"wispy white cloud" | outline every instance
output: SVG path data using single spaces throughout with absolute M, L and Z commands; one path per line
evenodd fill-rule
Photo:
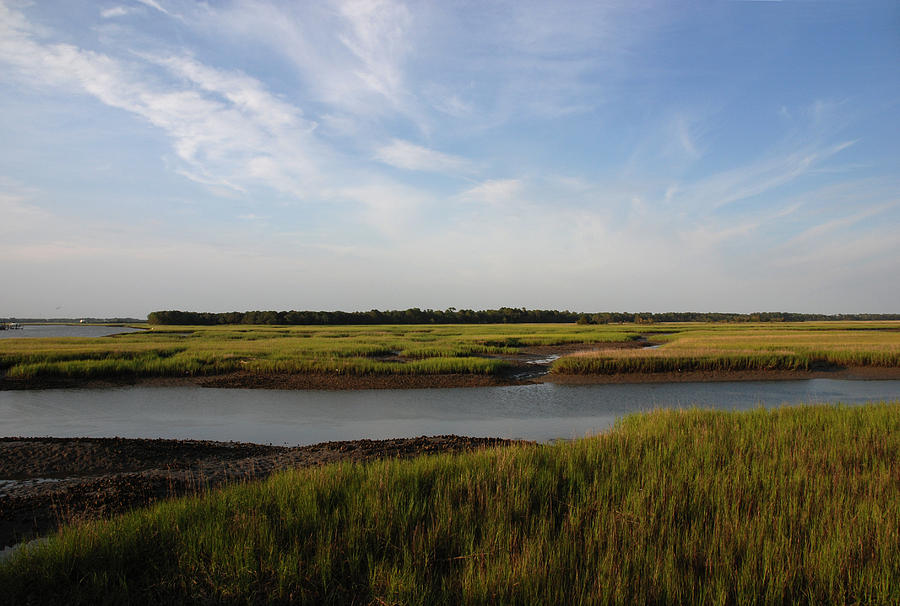
M 517 200 L 524 190 L 524 184 L 522 180 L 516 179 L 491 179 L 483 182 L 466 190 L 459 195 L 461 199 L 467 201 L 473 201 L 491 205 L 501 205 Z
M 700 157 L 701 152 L 691 131 L 691 127 L 687 120 L 684 116 L 679 116 L 674 123 L 674 128 L 677 141 L 684 153 L 688 155 L 691 159 L 696 159 Z
M 329 3 L 287 4 L 259 0 L 218 7 L 197 15 L 194 21 L 205 24 L 212 21 L 223 34 L 240 37 L 246 43 L 268 47 L 292 63 L 296 68 L 313 98 L 330 106 L 332 114 L 344 113 L 343 119 L 358 119 L 390 113 L 398 113 L 418 118 L 412 94 L 408 93 L 404 65 L 411 50 L 407 37 L 412 21 L 411 13 L 404 4 L 390 0 L 338 0 Z
M 375 157 L 382 162 L 395 167 L 410 170 L 449 173 L 469 171 L 472 167 L 470 162 L 462 157 L 443 153 L 399 139 L 395 139 L 389 144 L 378 148 L 375 153 Z
M 808 227 L 784 244 L 784 248 L 803 246 L 812 241 L 819 240 L 834 232 L 844 230 L 865 220 L 885 213 L 900 206 L 900 198 L 889 202 L 866 207 L 856 212 L 842 215 Z
M 710 211 L 723 208 L 735 203 L 773 190 L 807 174 L 826 160 L 853 145 L 856 141 L 845 141 L 837 144 L 819 145 L 812 145 L 796 150 L 768 155 L 755 162 L 717 173 L 687 185 L 681 186 L 672 194 L 671 199 L 692 209 Z
M 800 210 L 802 203 L 796 202 L 785 207 L 766 211 L 757 211 L 749 217 L 741 217 L 713 218 L 707 215 L 696 223 L 692 220 L 686 221 L 667 215 L 671 223 L 672 231 L 680 240 L 683 246 L 696 251 L 700 254 L 713 254 L 724 245 L 746 245 L 759 235 L 760 231 L 778 224 Z
M 177 157 L 184 162 L 176 170 L 199 182 L 243 190 L 249 184 L 261 184 L 302 197 L 317 177 L 317 160 L 326 156 L 310 135 L 315 125 L 304 120 L 300 109 L 270 94 L 260 82 L 242 73 L 213 69 L 187 57 L 132 55 L 143 62 L 132 63 L 97 52 L 80 49 L 72 45 L 45 43 L 33 37 L 19 14 L 0 26 L 0 60 L 13 65 L 27 81 L 75 89 L 93 96 L 104 104 L 139 116 L 168 135 Z M 179 79 L 173 82 L 153 76 L 148 69 L 154 64 L 162 66 Z
M 406 39 L 406 32 L 411 25 L 411 15 L 404 4 L 390 0 L 344 0 L 338 3 L 338 10 L 348 23 L 347 31 L 339 35 L 339 39 L 361 63 L 360 68 L 354 72 L 365 87 L 383 96 L 396 106 L 403 105 L 404 85 L 401 63 L 410 49 Z
M 115 18 L 120 17 L 127 15 L 130 11 L 129 9 L 123 6 L 115 6 L 110 8 L 102 10 L 100 14 L 102 18 L 107 19 Z
M 310 130 L 315 127 L 315 123 L 301 123 L 302 112 L 300 108 L 275 97 L 264 87 L 260 81 L 239 72 L 214 69 L 201 63 L 190 57 L 178 56 L 155 57 L 150 55 L 144 55 L 148 60 L 164 66 L 174 74 L 183 78 L 205 91 L 213 93 L 225 99 L 273 131 L 277 129 L 302 127 Z
M 423 92 L 426 102 L 439 112 L 455 118 L 471 117 L 475 109 L 474 104 L 470 101 L 465 100 L 461 91 L 456 91 L 454 88 L 433 83 L 425 87 Z
M 163 7 L 155 0 L 134 0 L 137 2 L 160 12 L 169 16 L 171 13 Z
M 267 0 L 253 0 L 194 12 L 193 22 L 205 28 L 212 22 L 218 32 L 247 44 L 268 47 L 293 64 L 313 98 L 330 106 L 330 113 L 361 120 L 394 117 L 406 119 L 422 132 L 429 132 L 444 119 L 466 119 L 460 125 L 468 129 L 492 127 L 529 116 L 557 117 L 590 111 L 605 101 L 604 87 L 597 82 L 599 72 L 617 76 L 629 51 L 653 26 L 655 12 L 630 2 L 628 11 L 616 3 L 545 5 L 539 2 L 503 2 L 492 5 L 485 19 L 470 17 L 480 11 L 448 3 L 406 3 L 393 0 L 335 0 L 325 3 L 286 4 Z M 422 67 L 432 60 L 438 61 L 437 72 Z

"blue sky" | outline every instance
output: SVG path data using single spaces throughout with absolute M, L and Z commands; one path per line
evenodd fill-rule
M 157 308 L 203 310 L 540 307 L 586 311 L 768 311 L 897 313 L 900 296 L 900 6 L 895 2 L 406 2 L 383 0 L 197 2 L 190 0 L 0 2 L 0 316 L 141 316 Z

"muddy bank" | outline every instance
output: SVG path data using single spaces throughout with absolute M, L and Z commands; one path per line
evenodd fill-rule
M 482 387 L 519 384 L 520 380 L 505 373 L 501 375 L 449 374 L 417 375 L 361 375 L 314 373 L 297 374 L 293 373 L 255 373 L 240 371 L 220 375 L 180 377 L 128 377 L 101 379 L 41 378 L 25 380 L 0 379 L 0 390 L 76 389 L 81 388 L 97 389 L 133 386 L 194 386 L 218 388 L 313 390 L 409 389 L 469 387 Z
M 497 438 L 474 438 L 455 436 L 439 436 L 403 439 L 330 442 L 301 447 L 283 447 L 244 443 L 106 438 L 0 438 L 0 548 L 54 531 L 61 523 L 109 517 L 168 497 L 196 493 L 230 482 L 263 479 L 275 471 L 319 465 L 339 461 L 365 461 L 382 458 L 417 456 L 423 454 L 460 452 L 481 448 L 521 443 Z
M 284 373 L 263 375 L 244 372 L 240 372 L 198 379 L 195 384 L 205 387 L 279 389 L 311 389 L 334 390 L 441 388 L 454 387 L 484 387 L 515 384 L 517 381 L 504 375 L 446 374 L 424 375 L 353 375 L 323 374 L 294 374 Z

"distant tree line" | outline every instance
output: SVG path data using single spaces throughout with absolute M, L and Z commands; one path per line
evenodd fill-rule
M 690 312 L 641 313 L 625 312 L 581 313 L 577 312 L 504 307 L 493 310 L 451 309 L 443 310 L 411 308 L 406 310 L 345 312 L 341 311 L 256 311 L 213 313 L 172 310 L 151 312 L 146 320 L 151 324 L 170 325 L 346 325 L 401 324 L 482 324 L 505 323 L 558 323 L 601 324 L 633 322 L 643 324 L 666 322 L 783 322 L 859 320 L 900 320 L 900 314 L 843 314 L 833 315 L 780 312 L 763 312 L 747 314 Z
M 756 312 L 747 314 L 706 312 L 684 312 L 642 313 L 605 312 L 601 313 L 580 314 L 577 320 L 578 324 L 599 324 L 633 322 L 640 324 L 671 322 L 793 322 L 816 321 L 875 321 L 900 320 L 900 314 L 810 314 L 787 312 Z
M 338 325 L 379 324 L 452 324 L 525 323 L 564 323 L 577 321 L 579 313 L 565 311 L 537 310 L 504 307 L 496 310 L 473 310 L 450 308 L 446 310 L 439 310 L 412 308 L 406 310 L 345 312 L 341 311 L 256 311 L 219 313 L 178 311 L 156 311 L 148 314 L 148 324 L 184 325 L 261 324 L 276 325 Z

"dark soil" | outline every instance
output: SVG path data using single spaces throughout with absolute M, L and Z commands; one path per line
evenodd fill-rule
M 521 443 L 497 438 L 474 438 L 454 436 L 439 436 L 403 439 L 330 442 L 301 447 L 282 447 L 253 444 L 198 441 L 101 438 L 0 438 L 0 548 L 54 531 L 63 523 L 109 517 L 169 497 L 201 492 L 227 483 L 262 479 L 274 472 L 292 468 L 307 467 L 339 461 L 365 461 L 382 458 L 410 457 L 424 454 L 461 452 L 481 448 Z

